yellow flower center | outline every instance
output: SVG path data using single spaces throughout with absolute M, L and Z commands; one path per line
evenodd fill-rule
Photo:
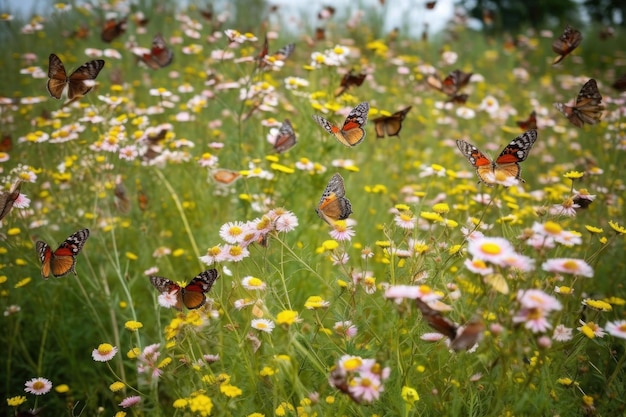
M 481 247 L 481 251 L 486 254 L 493 255 L 497 255 L 501 253 L 502 251 L 500 247 L 500 246 L 495 243 L 493 243 L 487 242 L 489 243 L 484 243 Z

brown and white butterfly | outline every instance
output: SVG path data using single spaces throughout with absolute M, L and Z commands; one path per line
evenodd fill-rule
M 559 38 L 554 41 L 552 45 L 552 50 L 559 55 L 554 59 L 552 66 L 560 62 L 576 48 L 581 43 L 583 38 L 581 32 L 574 28 L 568 25 L 566 25 L 565 29 Z
M 11 190 L 7 192 L 0 192 L 0 221 L 9 214 L 15 202 L 19 197 L 20 195 L 21 181 L 18 180 Z
M 346 146 L 351 147 L 355 146 L 361 142 L 365 137 L 366 133 L 363 127 L 366 124 L 369 110 L 369 102 L 362 102 L 350 111 L 341 128 L 322 117 L 317 115 L 312 115 L 313 119 L 329 133 L 334 135 L 338 141 Z
M 183 304 L 188 309 L 198 309 L 206 303 L 206 293 L 209 292 L 219 275 L 216 269 L 210 269 L 202 272 L 192 279 L 187 285 L 183 287 L 167 278 L 156 276 L 150 276 L 150 281 L 155 288 L 160 292 L 160 296 L 164 298 L 162 305 L 168 305 L 182 311 Z M 167 297 L 175 297 L 170 304 L 167 299 Z
M 563 103 L 554 103 L 554 107 L 560 111 L 571 123 L 580 128 L 582 128 L 585 123 L 590 124 L 594 124 L 599 123 L 605 106 L 601 103 L 602 97 L 598 89 L 595 79 L 590 79 L 584 84 L 579 93 L 573 106 L 570 106 Z
M 358 87 L 362 85 L 367 76 L 365 72 L 355 73 L 353 69 L 349 69 L 351 70 L 343 76 L 339 88 L 334 92 L 336 98 L 341 95 L 353 86 Z
M 294 130 L 289 119 L 285 119 L 279 129 L 278 134 L 274 139 L 273 146 L 274 150 L 278 153 L 283 153 L 287 151 L 296 145 L 296 135 Z
M 456 351 L 464 350 L 468 350 L 478 343 L 482 339 L 485 328 L 484 323 L 478 317 L 471 320 L 463 326 L 458 325 L 448 318 L 444 316 L 438 311 L 434 309 L 427 303 L 417 297 L 416 303 L 428 325 L 439 333 L 447 337 L 450 341 L 450 347 Z
M 54 54 L 50 54 L 49 59 L 49 66 L 47 88 L 51 96 L 57 99 L 61 98 L 65 86 L 68 85 L 68 91 L 67 95 L 69 100 L 81 97 L 88 93 L 95 85 L 95 79 L 106 63 L 104 60 L 95 60 L 87 62 L 73 72 L 68 76 L 62 62 L 58 56 Z
M 334 221 L 347 219 L 352 212 L 352 207 L 350 201 L 345 196 L 345 189 L 343 177 L 337 172 L 329 181 L 315 210 L 319 217 L 323 219 L 327 224 L 332 225 Z
M 449 97 L 448 101 L 460 104 L 466 103 L 468 97 L 467 94 L 459 94 L 459 91 L 468 84 L 473 74 L 474 73 L 466 73 L 458 69 L 451 72 L 447 77 L 442 80 L 437 74 L 431 74 L 426 79 L 427 84 L 431 87 L 440 91 Z
M 499 184 L 506 186 L 515 185 L 518 181 L 525 182 L 521 177 L 521 168 L 519 163 L 525 160 L 537 138 L 537 130 L 529 130 L 516 138 L 507 145 L 495 160 L 491 160 L 475 146 L 463 140 L 457 140 L 456 142 L 459 149 L 469 162 L 475 167 L 477 175 L 480 181 L 489 186 L 493 186 Z
M 388 116 L 383 116 L 373 119 L 372 122 L 374 123 L 376 135 L 378 139 L 384 138 L 386 136 L 392 137 L 393 136 L 399 136 L 399 133 L 402 127 L 402 123 L 408 112 L 411 110 L 412 106 L 410 106 L 402 110 L 396 112 Z
M 168 66 L 173 61 L 173 52 L 167 45 L 161 34 L 156 34 L 153 39 L 151 48 L 149 51 L 144 48 L 137 48 L 139 59 L 149 67 L 154 70 Z

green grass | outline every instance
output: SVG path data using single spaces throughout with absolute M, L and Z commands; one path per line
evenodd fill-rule
M 102 12 L 75 10 L 51 13 L 41 33 L 19 34 L 24 22 L 0 22 L 6 51 L 0 67 L 5 82 L 0 95 L 12 98 L 43 97 L 40 103 L 0 107 L 1 133 L 14 139 L 8 160 L 0 165 L 6 191 L 22 172 L 36 172 L 36 181 L 23 183 L 21 191 L 31 199 L 29 208 L 15 209 L 3 220 L 0 265 L 2 311 L 19 305 L 20 311 L 3 316 L 2 390 L 10 401 L 5 413 L 45 406 L 42 415 L 209 415 L 193 408 L 198 400 L 210 398 L 213 415 L 527 415 L 573 415 L 591 400 L 598 415 L 619 415 L 624 409 L 624 340 L 611 335 L 591 339 L 576 329 L 582 320 L 600 325 L 624 318 L 624 238 L 607 223 L 625 224 L 623 99 L 609 86 L 624 70 L 618 54 L 621 36 L 601 43 L 590 31 L 580 47 L 560 65 L 552 68 L 551 37 L 530 36 L 530 46 L 507 50 L 503 41 L 460 29 L 455 42 L 442 35 L 428 43 L 402 37 L 388 44 L 378 26 L 350 29 L 336 16 L 327 23 L 329 39 L 308 47 L 297 32 L 270 41 L 270 53 L 293 41 L 297 48 L 280 71 L 259 71 L 254 63 L 211 59 L 211 51 L 232 51 L 235 58 L 257 56 L 265 31 L 243 25 L 250 16 L 222 27 L 251 31 L 260 39 L 231 50 L 225 38 L 206 43 L 209 26 L 194 9 L 185 14 L 203 24 L 201 40 L 189 39 L 173 13 L 150 17 L 146 34 L 138 34 L 130 18 L 127 32 L 108 46 L 98 39 Z M 208 295 L 214 302 L 198 310 L 178 312 L 162 308 L 144 271 L 158 266 L 158 274 L 184 283 L 208 267 L 197 259 L 221 241 L 218 230 L 227 222 L 252 220 L 280 207 L 295 214 L 300 225 L 289 233 L 272 233 L 267 248 L 253 243 L 245 260 L 216 264 L 220 277 Z M 160 86 L 181 98 L 160 113 L 145 116 L 149 126 L 172 123 L 164 148 L 183 138 L 193 142 L 188 161 L 152 167 L 92 148 L 118 124 L 127 131 L 119 146 L 133 144 L 144 111 L 163 102 L 149 91 Z M 463 138 L 494 156 L 521 132 L 515 124 L 534 109 L 539 113 L 539 138 L 522 166 L 525 185 L 510 188 L 477 186 L 473 170 L 453 144 Z M 452 310 L 444 315 L 461 324 L 477 316 L 485 323 L 484 337 L 474 352 L 450 352 L 443 341 L 432 343 L 419 338 L 431 329 L 410 299 L 397 304 L 383 296 L 387 285 L 419 285 L 437 290 Z M 23 53 L 36 53 L 34 65 L 46 72 L 50 52 L 60 55 L 68 72 L 91 59 L 84 52 L 87 47 L 119 50 L 123 59 L 107 58 L 96 89 L 68 108 L 48 96 L 43 80 L 20 74 Z M 507 238 L 518 252 L 535 260 L 535 270 L 525 273 L 494 266 L 509 286 L 508 293 L 499 292 L 462 265 L 469 256 L 461 227 L 475 228 L 468 219 L 479 221 L 485 236 Z M 317 125 L 310 116 L 364 102 L 371 103 L 370 119 L 412 105 L 399 137 L 376 140 L 372 124 L 366 125 L 367 138 L 355 148 L 344 147 Z M 361 404 L 328 384 L 333 366 L 345 354 L 374 360 L 391 371 L 378 400 Z M 542 348 L 540 337 L 553 332 L 533 333 L 512 320 L 520 309 L 517 292 L 534 287 L 560 300 L 564 308 L 547 316 L 550 324 L 573 328 L 573 339 Z M 355 237 L 332 248 L 330 229 L 313 211 L 333 172 L 341 172 L 353 210 Z M 77 274 L 42 281 L 34 241 L 44 240 L 54 247 L 81 227 L 92 232 L 77 260 Z M 457 117 L 457 107 L 437 109 L 446 96 L 426 86 L 420 66 L 433 65 L 442 76 L 457 68 L 481 75 L 466 88 L 475 118 Z M 573 99 L 589 77 L 597 78 L 606 108 L 602 123 L 577 129 L 551 103 Z M 340 68 L 369 71 L 365 84 L 337 98 L 332 97 L 342 78 L 335 67 L 308 68 L 312 55 L 342 43 L 353 38 L 352 54 Z M 172 45 L 174 62 L 156 71 L 141 67 L 125 45 L 133 36 L 139 45 L 148 47 L 157 30 L 168 40 L 181 35 L 183 43 Z M 582 244 L 536 251 L 522 239 L 533 225 L 550 221 L 582 235 Z M 77 140 L 54 144 L 17 140 L 39 130 L 48 134 L 83 117 L 89 107 L 105 121 L 87 124 Z M 291 118 L 299 142 L 284 155 L 273 155 L 262 120 Z M 240 90 L 260 81 L 275 88 L 277 100 L 272 112 L 255 111 L 243 121 L 256 103 L 239 99 Z M 586 260 L 594 269 L 593 279 L 542 271 L 544 260 L 563 257 Z M 547 209 L 571 196 L 573 188 L 597 195 L 596 201 L 573 217 L 552 216 Z M 224 188 L 197 162 L 207 151 L 219 158 L 219 167 L 244 172 L 243 178 Z M 129 351 L 158 343 L 159 378 L 140 373 Z M 275 322 L 283 310 L 296 310 L 301 321 L 264 333 L 250 326 L 260 315 Z M 52 392 L 41 396 L 24 393 L 24 383 L 37 376 L 53 381 Z M 494 118 L 478 107 L 487 95 L 518 114 Z M 419 221 L 415 229 L 403 230 L 394 223 L 393 206 L 411 212 Z M 127 213 L 116 209 L 114 191 L 117 175 L 122 179 L 132 206 Z M 90 352 L 107 342 L 120 350 L 109 363 L 94 362 Z M 436 202 L 448 204 L 447 225 L 420 218 L 420 213 L 437 211 Z M 423 253 L 403 258 L 392 254 L 390 247 L 407 250 L 410 238 L 423 242 Z M 359 330 L 354 338 L 342 337 L 332 329 L 338 321 L 351 321 Z M 268 287 L 263 291 L 245 290 L 240 283 L 245 276 L 259 277 Z M 239 81 L 242 87 L 223 91 L 206 84 L 209 71 L 221 83 Z M 588 298 L 610 302 L 611 312 L 580 306 Z M 354 275 L 370 271 L 376 291 L 370 294 Z M 305 78 L 310 84 L 295 91 L 285 88 L 285 77 Z M 88 39 L 63 37 L 83 23 L 92 29 Z M 204 90 L 213 94 L 202 106 L 188 107 L 187 101 Z M 309 172 L 295 168 L 303 157 L 326 169 Z M 141 403 L 126 411 L 117 405 L 130 395 L 140 395 Z M 328 308 L 307 309 L 304 304 L 314 295 L 328 302 Z M 333 265 L 330 257 L 343 250 L 351 257 L 345 265 Z M 121 106 L 111 107 L 98 98 L 101 94 L 125 99 Z M 416 389 L 419 401 L 403 401 L 403 386 Z M 442 64 L 442 50 L 459 53 L 455 64 Z M 203 46 L 202 53 L 187 56 L 181 48 L 193 43 Z M 485 192 L 501 204 L 481 205 L 474 199 Z M 526 68 L 530 79 L 521 82 L 512 75 L 515 68 Z M 247 176 L 255 167 L 274 175 L 269 179 Z M 175 120 L 180 111 L 188 111 L 196 120 L 187 123 Z M 349 169 L 331 166 L 339 158 L 354 161 Z M 205 354 L 219 355 L 219 361 L 197 365 Z M 572 295 L 555 294 L 555 285 L 572 287 Z M 567 171 L 586 172 L 580 180 L 564 178 Z M 124 329 L 129 320 L 143 323 L 137 332 Z M 234 302 L 245 298 L 256 305 L 235 309 Z M 170 248 L 171 254 L 156 258 L 152 254 L 160 247 Z M 191 94 L 176 91 L 185 82 L 195 88 Z M 323 115 L 336 123 L 343 119 L 332 111 Z M 360 258 L 364 247 L 374 251 L 371 259 Z M 140 190 L 147 198 L 147 208 L 139 207 Z M 122 381 L 124 389 L 112 392 L 111 383 Z M 432 166 L 446 175 L 424 175 Z M 222 142 L 223 149 L 209 149 L 209 142 Z M 122 88 L 113 84 L 115 73 L 122 77 Z M 469 179 L 456 177 L 460 171 L 472 172 Z M 293 169 L 293 173 L 282 172 L 274 163 Z M 409 74 L 398 74 L 398 66 L 407 66 Z M 603 229 L 591 234 L 585 225 Z M 70 391 L 57 392 L 64 383 Z

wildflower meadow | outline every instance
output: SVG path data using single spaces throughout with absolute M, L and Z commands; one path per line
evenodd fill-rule
M 443 32 L 412 37 L 405 27 L 384 31 L 380 17 L 394 6 L 392 0 L 334 8 L 317 2 L 294 17 L 262 1 L 237 9 L 229 2 L 181 7 L 148 0 L 52 3 L 45 14 L 22 17 L 0 9 L 0 34 L 5 52 L 0 62 L 0 208 L 1 410 L 6 416 L 525 416 L 622 416 L 626 408 L 626 212 L 625 208 L 626 148 L 626 54 L 622 30 L 599 38 L 600 28 L 565 22 L 515 35 L 491 36 L 468 28 L 468 17 L 458 10 Z M 422 2 L 425 23 L 437 2 Z

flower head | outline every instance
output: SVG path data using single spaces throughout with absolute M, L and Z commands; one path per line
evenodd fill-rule
M 106 362 L 112 359 L 116 354 L 118 350 L 117 348 L 107 343 L 102 343 L 104 344 L 100 344 L 98 348 L 92 351 L 92 356 L 95 361 Z
M 30 380 L 25 383 L 25 392 L 37 395 L 41 395 L 46 394 L 50 391 L 52 387 L 52 382 L 45 378 L 40 377 L 34 378 Z

